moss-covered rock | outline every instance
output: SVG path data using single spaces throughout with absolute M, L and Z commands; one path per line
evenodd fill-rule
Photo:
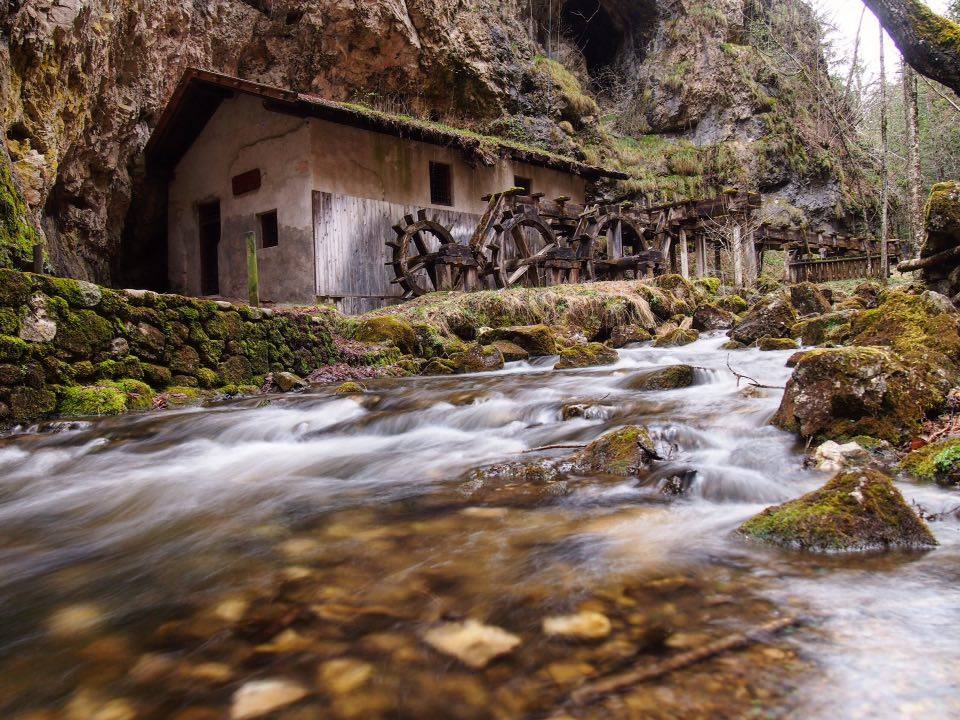
M 952 438 L 939 442 L 930 444 L 910 453 L 902 459 L 899 465 L 900 469 L 915 479 L 925 482 L 934 482 L 946 486 L 952 486 L 960 484 L 960 439 Z
M 486 345 L 473 344 L 463 351 L 455 354 L 449 358 L 450 368 L 457 374 L 464 374 L 495 371 L 503 368 L 505 363 L 503 355 L 494 344 Z
M 365 342 L 374 342 L 379 343 L 390 342 L 404 353 L 411 354 L 417 353 L 417 336 L 411 324 L 394 316 L 378 316 L 374 317 L 363 318 L 357 323 L 355 334 L 356 339 Z
M 530 353 L 515 343 L 504 340 L 499 340 L 490 344 L 499 350 L 503 356 L 505 362 L 511 362 L 528 360 L 530 357 Z
M 234 384 L 239 385 L 249 381 L 253 374 L 253 369 L 250 362 L 246 357 L 240 356 L 231 356 L 218 366 L 218 373 L 222 380 L 226 384 Z
M 10 158 L 4 145 L 0 150 L 0 267 L 26 267 L 32 260 L 34 245 L 40 242 L 40 237 L 31 220 L 30 210 L 18 188 L 11 169 Z
M 749 304 L 742 296 L 735 294 L 720 296 L 715 302 L 716 305 L 735 314 L 740 314 L 745 312 L 749 309 Z
M 154 388 L 163 388 L 169 386 L 172 381 L 172 372 L 167 368 L 163 366 L 147 363 L 142 363 L 143 378 Z
M 24 369 L 18 365 L 10 364 L 0 364 L 0 386 L 12 386 L 20 382 L 24 376 Z
M 198 352 L 192 347 L 188 345 L 184 345 L 171 352 L 167 364 L 171 371 L 185 375 L 192 375 L 195 377 L 201 366 L 201 362 Z
M 699 338 L 699 332 L 693 329 L 677 328 L 661 335 L 654 341 L 654 347 L 663 348 L 677 347 L 687 345 L 697 341 Z
M 59 308 L 57 314 L 57 320 L 56 343 L 58 347 L 78 356 L 88 356 L 107 347 L 114 336 L 113 327 L 109 321 L 91 310 L 66 310 Z
M 708 332 L 723 330 L 728 330 L 733 327 L 737 319 L 735 314 L 717 305 L 709 303 L 702 303 L 697 308 L 693 316 L 693 328 L 699 331 Z
M 598 472 L 624 476 L 633 475 L 647 468 L 651 461 L 660 459 L 651 435 L 645 427 L 633 425 L 606 433 L 575 455 L 573 462 L 579 472 Z
M 75 417 L 86 416 L 101 416 L 118 415 L 126 411 L 147 410 L 152 407 L 154 395 L 150 387 L 140 381 L 127 379 L 116 382 L 107 382 L 90 386 L 79 386 L 65 387 L 61 389 L 57 412 L 62 415 Z
M 699 289 L 703 291 L 704 295 L 708 297 L 717 295 L 722 284 L 720 279 L 716 277 L 707 277 L 703 278 L 697 278 L 693 283 L 695 289 Z
M 915 549 L 933 547 L 936 541 L 923 521 L 908 505 L 889 477 L 875 471 L 859 470 L 839 475 L 822 488 L 798 499 L 766 510 L 741 526 L 739 532 L 749 537 L 778 545 L 816 552 L 855 552 L 879 549 Z
M 619 358 L 618 352 L 601 343 L 587 343 L 585 344 L 578 344 L 565 348 L 561 351 L 559 360 L 555 366 L 556 370 L 583 368 L 615 364 Z
M 814 283 L 805 282 L 793 285 L 789 288 L 790 300 L 792 306 L 800 316 L 818 315 L 829 312 L 831 308 L 831 303 Z
M 359 383 L 355 382 L 345 382 L 336 388 L 335 393 L 337 395 L 350 395 L 361 394 L 366 391 L 365 387 Z
M 722 344 L 719 349 L 725 351 L 732 351 L 746 349 L 747 346 L 740 342 L 734 340 L 730 340 Z
M 764 337 L 757 341 L 757 347 L 762 351 L 772 351 L 795 350 L 799 349 L 799 345 L 795 340 L 788 338 L 776 338 Z
M 103 295 L 102 290 L 98 286 L 88 282 L 66 278 L 43 275 L 35 276 L 38 288 L 47 295 L 59 297 L 67 301 L 69 305 L 75 308 L 93 308 L 100 304 Z
M 18 362 L 28 355 L 29 349 L 29 345 L 23 340 L 19 338 L 6 335 L 0 335 L 0 362 Z
M 21 387 L 13 388 L 10 394 L 10 408 L 12 416 L 15 420 L 27 420 L 39 418 L 54 412 L 57 405 L 57 395 L 53 390 L 46 388 Z
M 960 335 L 958 331 L 958 314 L 944 312 L 942 308 L 925 297 L 910 295 L 901 291 L 888 291 L 877 308 L 857 314 L 851 321 L 852 344 L 860 346 L 880 346 L 889 347 L 904 356 L 920 349 L 929 349 L 942 354 L 954 362 L 960 361 Z
M 732 339 L 750 346 L 763 337 L 787 338 L 792 336 L 792 330 L 798 319 L 796 312 L 786 296 L 779 294 L 765 297 L 755 304 L 747 313 L 734 327 L 729 334 Z
M 693 367 L 688 365 L 676 365 L 652 371 L 638 373 L 630 376 L 620 383 L 622 387 L 632 390 L 641 391 L 659 391 L 691 387 L 695 380 L 695 371 Z
M 485 345 L 504 340 L 511 342 L 521 347 L 532 356 L 536 357 L 553 355 L 557 353 L 556 333 L 548 326 L 540 324 L 539 325 L 517 326 L 504 327 L 495 329 L 485 328 L 478 335 L 478 342 Z
M 0 306 L 15 308 L 27 303 L 33 293 L 32 275 L 0 267 Z
M 610 335 L 605 344 L 609 347 L 614 348 L 622 348 L 632 344 L 647 342 L 653 339 L 653 335 L 644 328 L 632 324 L 627 325 L 618 325 L 611 330 Z
M 908 363 L 883 348 L 850 347 L 844 348 L 811 350 L 802 354 L 789 381 L 779 409 L 773 420 L 775 425 L 806 437 L 841 440 L 860 435 L 868 435 L 897 444 L 918 433 L 924 420 L 941 412 L 946 407 L 946 394 L 953 384 L 939 374 L 936 368 L 921 359 Z
M 792 331 L 793 336 L 800 337 L 804 345 L 842 344 L 848 340 L 852 334 L 851 322 L 858 312 L 853 309 L 827 313 L 816 317 L 801 321 L 795 325 Z
M 19 315 L 14 309 L 10 308 L 0 307 L 0 335 L 16 336 L 20 333 L 21 323 Z

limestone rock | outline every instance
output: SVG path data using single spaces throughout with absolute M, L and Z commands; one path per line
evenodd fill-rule
M 744 317 L 734 327 L 729 334 L 731 339 L 750 346 L 763 337 L 788 338 L 792 336 L 792 329 L 798 318 L 795 310 L 784 295 L 773 295 L 762 299 L 752 307 Z
M 592 611 L 584 611 L 573 615 L 559 616 L 545 618 L 542 625 L 543 631 L 547 636 L 582 640 L 599 640 L 607 637 L 611 634 L 612 626 L 609 618 L 601 613 Z
M 522 643 L 520 638 L 498 627 L 486 625 L 475 620 L 469 619 L 461 623 L 447 623 L 428 630 L 424 635 L 424 641 L 438 651 L 456 658 L 471 668 L 482 669 L 496 658 L 510 653 Z
M 302 389 L 307 387 L 307 383 L 300 377 L 290 372 L 280 372 L 273 374 L 272 378 L 278 389 L 283 393 L 287 393 L 297 389 Z
M 560 354 L 560 358 L 555 367 L 556 370 L 583 368 L 615 364 L 619 358 L 618 352 L 601 343 L 587 343 L 579 344 L 563 349 Z
M 297 702 L 307 696 L 307 690 L 299 684 L 289 680 L 278 678 L 272 678 L 247 682 L 234 693 L 230 713 L 231 720 L 247 720 L 264 716 Z
M 28 309 L 25 316 L 21 318 L 20 338 L 29 342 L 45 343 L 53 341 L 57 333 L 57 324 L 48 313 L 46 297 L 39 294 L 33 296 L 28 303 Z
M 524 361 L 530 359 L 530 353 L 515 343 L 505 340 L 499 340 L 492 343 L 501 353 L 505 362 Z
M 910 507 L 888 477 L 875 471 L 863 470 L 840 474 L 822 488 L 791 502 L 768 509 L 741 526 L 739 532 L 752 538 L 779 545 L 817 552 L 852 552 L 879 549 L 906 549 L 929 548 L 937 544 L 925 523 Z
M 836 472 L 844 468 L 862 461 L 869 457 L 869 453 L 858 443 L 852 442 L 841 445 L 833 441 L 827 441 L 816 448 L 811 459 L 812 463 L 816 470 L 823 472 Z

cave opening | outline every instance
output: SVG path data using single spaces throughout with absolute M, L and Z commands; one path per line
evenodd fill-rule
M 624 44 L 624 29 L 610 14 L 599 0 L 567 0 L 563 5 L 561 13 L 561 30 L 568 40 L 575 44 L 583 56 L 587 71 L 591 78 L 598 81 L 611 68 L 618 57 Z

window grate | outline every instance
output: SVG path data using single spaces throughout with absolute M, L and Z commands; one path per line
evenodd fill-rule
M 434 162 L 430 162 L 429 167 L 431 203 L 436 205 L 453 206 L 452 178 L 452 169 L 449 164 Z

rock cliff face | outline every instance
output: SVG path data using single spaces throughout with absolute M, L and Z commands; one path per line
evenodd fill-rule
M 243 0 L 14 0 L 0 9 L 0 125 L 10 159 L 0 152 L 1 190 L 12 199 L 2 205 L 5 225 L 32 226 L 46 238 L 50 266 L 58 273 L 109 283 L 146 283 L 135 271 L 149 255 L 143 229 L 163 222 L 163 198 L 143 183 L 141 152 L 163 106 L 185 67 L 198 66 L 340 99 L 361 100 L 385 108 L 440 118 L 626 167 L 639 177 L 625 188 L 633 192 L 695 194 L 737 182 L 789 194 L 793 206 L 822 214 L 840 192 L 835 173 L 827 168 L 824 182 L 833 194 L 814 203 L 793 202 L 809 187 L 810 169 L 791 162 L 791 152 L 769 152 L 802 144 L 770 107 L 798 92 L 751 79 L 758 61 L 747 30 L 757 13 L 768 13 L 783 0 L 675 0 L 565 0 L 548 13 L 546 3 L 485 0 Z M 640 126 L 620 128 L 600 119 L 609 113 L 642 118 Z M 6 253 L 21 264 L 27 260 L 22 247 Z M 600 105 L 580 85 L 595 89 Z M 548 44 L 555 59 L 542 57 Z

